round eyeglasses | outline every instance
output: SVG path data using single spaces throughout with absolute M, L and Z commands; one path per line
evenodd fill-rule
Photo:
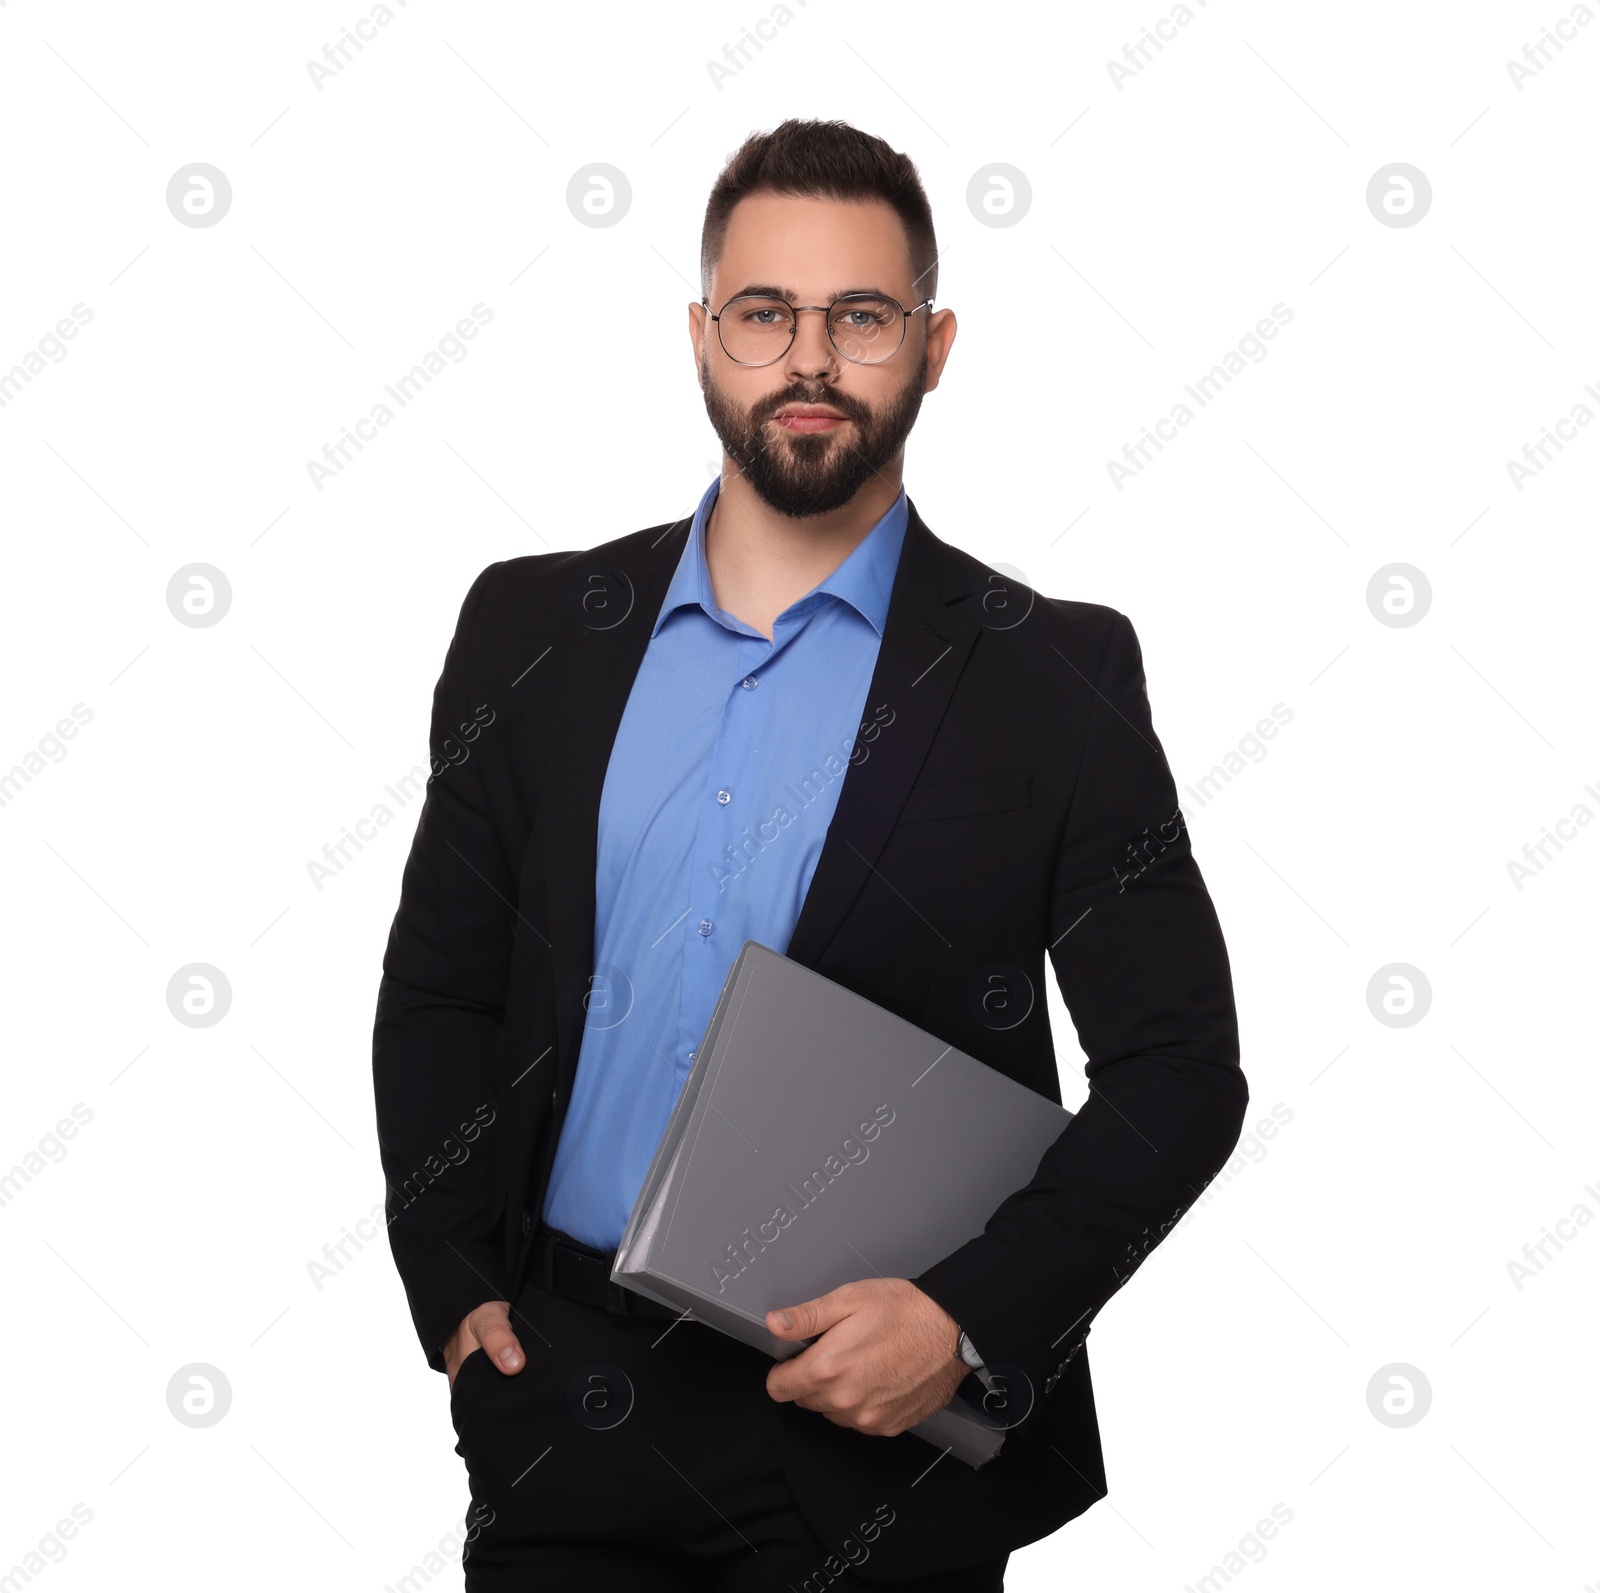
M 858 364 L 879 364 L 895 356 L 903 342 L 908 317 L 932 305 L 931 297 L 908 309 L 890 297 L 869 292 L 843 295 L 828 306 L 793 306 L 783 299 L 768 295 L 748 294 L 729 299 L 720 313 L 709 316 L 716 325 L 721 346 L 731 360 L 745 366 L 765 366 L 787 354 L 795 336 L 798 315 L 812 309 L 825 315 L 829 341 L 842 358 Z M 709 301 L 700 300 L 709 311 Z

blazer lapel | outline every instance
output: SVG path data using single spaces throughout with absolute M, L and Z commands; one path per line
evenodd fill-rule
M 893 714 L 844 778 L 832 821 L 786 955 L 814 969 L 870 876 L 928 752 L 981 627 L 965 600 L 971 588 L 961 561 L 928 529 L 913 504 L 891 593 L 884 633 L 862 716 L 867 724 L 884 708 Z

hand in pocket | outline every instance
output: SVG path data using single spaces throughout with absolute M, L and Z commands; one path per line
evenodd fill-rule
M 513 1375 L 522 1370 L 527 1361 L 511 1325 L 509 1301 L 491 1299 L 463 1318 L 456 1331 L 441 1347 L 452 1389 L 462 1363 L 471 1352 L 481 1348 L 494 1366 L 504 1375 Z

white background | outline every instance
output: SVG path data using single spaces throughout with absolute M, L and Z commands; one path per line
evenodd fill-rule
M 93 318 L 0 407 L 2 770 L 24 762 L 80 702 L 93 717 L 0 806 L 8 989 L 0 1170 L 37 1158 L 0 1208 L 7 1379 L 0 1575 L 79 1503 L 93 1518 L 41 1574 L 46 1587 L 383 1589 L 453 1538 L 467 1501 L 441 1379 L 425 1369 L 382 1237 L 317 1288 L 307 1266 L 381 1201 L 368 1052 L 380 961 L 418 802 L 317 890 L 306 865 L 425 759 L 429 699 L 462 595 L 491 560 L 597 543 L 689 512 L 717 455 L 683 333 L 708 185 L 743 136 L 789 115 L 843 116 L 913 155 L 930 192 L 959 339 L 908 447 L 908 490 L 935 533 L 1050 593 L 1119 607 L 1141 636 L 1156 725 L 1181 788 L 1202 779 L 1279 703 L 1293 718 L 1217 795 L 1183 806 L 1231 948 L 1254 1123 L 1283 1113 L 1100 1317 L 1091 1344 L 1111 1496 L 1011 1562 L 1010 1589 L 1183 1590 L 1283 1504 L 1293 1519 L 1228 1581 L 1266 1588 L 1580 1589 L 1600 1580 L 1594 1505 L 1596 1225 L 1577 1226 L 1519 1288 L 1506 1265 L 1579 1205 L 1600 1214 L 1592 1023 L 1596 826 L 1579 827 L 1519 889 L 1506 866 L 1600 787 L 1592 683 L 1598 426 L 1589 425 L 1518 489 L 1506 464 L 1582 401 L 1599 415 L 1593 145 L 1600 25 L 1590 22 L 1519 88 L 1505 65 L 1570 11 L 1548 4 L 1289 7 L 1214 0 L 1119 88 L 1106 68 L 1166 5 L 987 6 L 960 15 L 812 0 L 720 85 L 706 65 L 770 12 L 764 3 L 562 9 L 413 0 L 320 89 L 306 65 L 368 12 L 356 4 L 0 6 L 0 373 L 82 304 Z M 306 466 L 480 302 L 494 317 L 435 382 L 320 490 Z M 1106 466 L 1280 303 L 1293 320 L 1136 478 L 1116 486 Z M 165 203 L 169 178 L 197 160 L 227 174 L 233 204 L 217 226 L 180 226 Z M 220 1368 L 233 1392 L 223 1421 L 193 1430 L 167 1413 L 167 1381 L 192 1361 Z M 582 227 L 566 207 L 568 180 L 596 161 L 628 175 L 632 208 L 615 227 Z M 168 1013 L 167 982 L 194 961 L 223 970 L 233 995 L 223 1022 L 191 1029 Z M 1433 204 L 1416 226 L 1383 226 L 1366 205 L 1368 179 L 1394 161 L 1426 173 Z M 1032 208 L 1012 227 L 981 226 L 965 202 L 969 180 L 997 161 L 1027 175 Z M 1391 962 L 1421 970 L 1433 997 L 1420 1023 L 1390 1028 L 1368 1010 L 1368 981 Z M 1365 595 L 1374 573 L 1397 562 L 1424 572 L 1432 605 L 1414 626 L 1380 624 Z M 210 628 L 178 623 L 167 583 L 191 562 L 224 572 L 232 607 Z M 1393 1362 L 1424 1374 L 1432 1406 L 1407 1428 L 1374 1418 L 1367 1385 Z M 1068 1105 L 1084 1093 L 1069 1023 L 1053 1001 Z M 75 1103 L 93 1115 L 71 1140 L 38 1152 Z

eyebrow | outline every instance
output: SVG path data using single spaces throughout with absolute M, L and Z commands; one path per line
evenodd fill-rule
M 798 296 L 793 290 L 766 284 L 752 284 L 743 287 L 723 302 L 729 302 L 733 299 L 746 296 L 763 296 L 781 299 L 792 305 L 797 302 Z M 868 294 L 898 300 L 895 296 L 878 287 L 865 287 L 834 291 L 825 302 L 830 305 L 842 297 L 860 294 Z

